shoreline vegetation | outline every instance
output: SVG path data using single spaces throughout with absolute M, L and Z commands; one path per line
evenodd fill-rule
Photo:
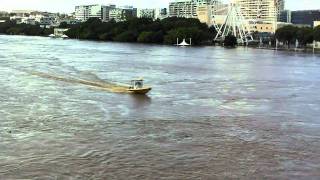
M 201 23 L 198 19 L 186 18 L 178 18 L 172 17 L 161 20 L 154 20 L 147 18 L 130 18 L 126 21 L 116 22 L 112 20 L 108 22 L 102 22 L 99 19 L 93 18 L 83 23 L 72 26 L 62 25 L 62 27 L 71 28 L 65 33 L 69 38 L 76 39 L 84 39 L 105 41 L 126 42 L 146 43 L 161 44 L 176 44 L 178 38 L 181 40 L 185 38 L 186 39 L 192 38 L 192 44 L 197 45 L 210 44 L 216 33 L 215 29 L 208 27 L 205 23 Z
M 217 33 L 216 29 L 213 27 L 208 27 L 205 23 L 201 23 L 198 19 L 190 18 L 183 18 L 171 17 L 161 20 L 154 20 L 147 18 L 128 18 L 126 21 L 116 22 L 112 20 L 108 22 L 103 22 L 97 18 L 92 18 L 85 22 L 73 25 L 69 25 L 65 23 L 61 23 L 60 28 L 70 28 L 65 34 L 72 39 L 123 42 L 140 43 L 161 44 L 165 44 L 172 45 L 177 43 L 177 38 L 181 41 L 184 39 L 188 40 L 192 37 L 192 45 L 213 45 L 217 44 L 213 40 Z M 305 52 L 312 51 L 312 47 L 309 46 L 315 41 L 320 41 L 320 26 L 314 28 L 308 27 L 297 27 L 288 25 L 278 29 L 275 34 L 261 35 L 261 33 L 253 32 L 254 41 L 249 44 L 250 47 L 267 49 L 290 50 Z M 6 22 L 0 23 L 0 34 L 15 35 L 40 36 L 48 36 L 53 33 L 54 28 L 43 28 L 39 25 L 19 24 L 13 21 L 7 20 Z M 237 40 L 232 34 L 224 38 L 226 39 L 219 44 L 228 47 L 233 47 L 237 46 Z

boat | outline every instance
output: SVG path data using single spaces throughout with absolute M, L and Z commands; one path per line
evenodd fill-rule
M 66 35 L 62 35 L 61 38 L 66 39 L 70 38 Z
M 60 35 L 50 34 L 49 37 L 52 38 L 57 38 L 68 39 L 69 37 L 68 36 L 63 34 L 64 35 Z
M 131 80 L 131 84 L 128 90 L 128 92 L 135 94 L 146 94 L 153 89 L 150 87 L 144 86 L 144 81 L 141 77 L 140 79 L 137 79 Z

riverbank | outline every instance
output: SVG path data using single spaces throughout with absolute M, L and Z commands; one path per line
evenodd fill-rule
M 250 46 L 251 48 L 260 49 L 270 50 L 277 51 L 287 51 L 294 52 L 307 53 L 311 54 L 309 53 L 318 53 L 316 54 L 320 53 L 320 48 L 315 48 L 314 50 L 311 48 L 288 48 L 290 49 L 286 48 L 282 48 L 268 47 L 254 47 Z
M 309 54 L 316 53 L 316 54 L 320 54 L 320 49 L 315 49 L 314 53 L 313 50 L 309 48 L 310 49 L 296 49 L 292 48 L 290 49 L 284 48 L 280 48 L 276 49 L 275 47 L 268 47 L 242 46 L 238 46 L 233 48 L 242 47 L 246 47 L 254 49 L 260 49 L 276 51 L 280 51 L 297 52 Z M 175 45 L 173 44 L 170 45 L 168 44 L 147 43 L 131 42 L 116 42 L 119 43 L 124 43 L 135 44 L 151 46 L 159 45 L 160 46 L 169 46 L 174 47 Z M 98 42 L 103 43 L 114 42 L 112 41 L 92 40 L 88 39 L 69 39 L 72 40 L 86 41 L 93 42 Z M 224 47 L 220 45 L 219 45 L 201 44 L 203 45 L 199 45 L 191 46 L 192 47 Z M 5 36 L 27 36 L 31 37 L 34 35 L 16 35 L 0 34 L 0 35 Z M 36 37 L 40 37 L 49 38 L 49 36 L 33 36 Z M 225 47 L 229 49 L 231 48 L 232 50 L 232 47 Z
M 5 21 L 7 22 L 0 23 L 0 34 L 13 35 L 18 35 L 37 36 L 48 36 L 53 33 L 53 28 L 44 28 L 40 27 L 40 25 L 22 24 L 17 24 L 16 22 L 12 21 Z

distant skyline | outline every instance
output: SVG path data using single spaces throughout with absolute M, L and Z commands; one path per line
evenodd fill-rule
M 34 10 L 54 12 L 69 13 L 73 12 L 76 5 L 95 4 L 105 4 L 128 5 L 132 5 L 138 8 L 146 8 L 167 7 L 170 0 L 1 0 L 0 11 L 23 10 Z M 306 0 L 302 1 L 294 0 L 286 0 L 286 9 L 292 10 L 315 9 L 320 9 L 320 0 Z

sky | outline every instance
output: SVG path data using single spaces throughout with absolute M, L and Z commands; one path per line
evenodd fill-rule
M 108 3 L 119 5 L 132 5 L 139 8 L 150 8 L 163 7 L 167 7 L 170 0 L 0 0 L 0 10 L 8 11 L 15 10 L 36 10 L 53 12 L 57 12 L 70 13 L 74 11 L 74 6 L 78 5 L 91 4 L 110 4 Z M 286 9 L 294 10 L 309 9 L 320 9 L 320 0 L 286 0 Z

